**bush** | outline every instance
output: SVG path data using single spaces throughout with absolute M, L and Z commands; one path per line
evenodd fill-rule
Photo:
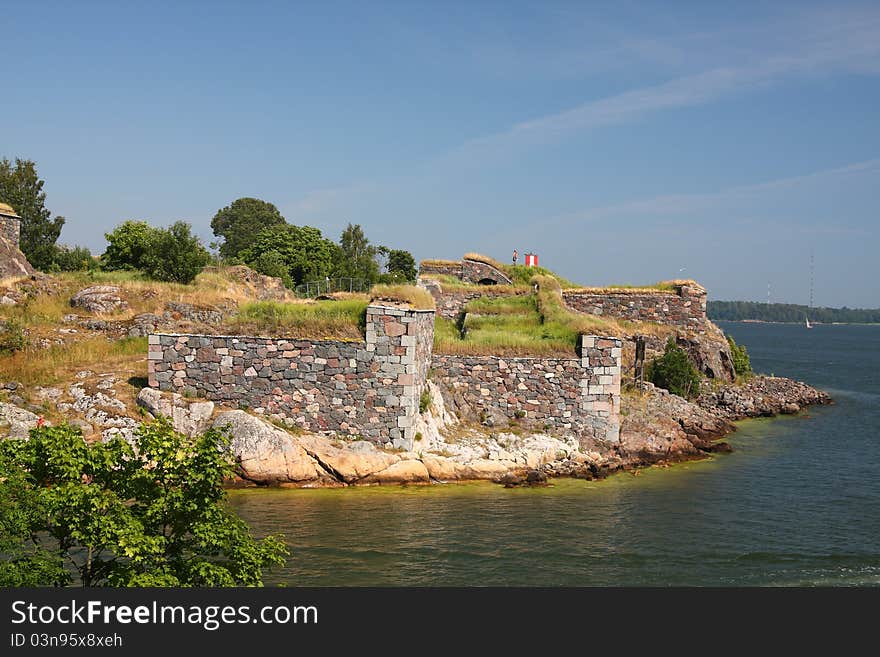
M 197 236 L 192 234 L 190 225 L 184 222 L 177 222 L 167 229 L 156 229 L 154 234 L 143 257 L 143 271 L 155 280 L 190 284 L 210 260 L 210 255 Z
M 287 549 L 277 537 L 255 540 L 244 522 L 228 510 L 223 482 L 233 474 L 233 458 L 228 448 L 229 438 L 215 429 L 192 439 L 173 431 L 167 419 L 139 427 L 133 445 L 118 437 L 106 443 L 85 443 L 79 430 L 66 425 L 33 429 L 28 440 L 0 440 L 0 586 L 10 586 L 78 583 L 84 586 L 224 586 L 261 585 L 263 568 L 283 564 Z
M 262 253 L 249 263 L 251 268 L 263 275 L 280 278 L 287 288 L 294 288 L 294 282 L 290 275 L 287 263 L 281 253 L 275 250 L 270 250 Z
M 23 325 L 19 319 L 11 318 L 5 321 L 5 325 L 0 322 L 0 354 L 4 355 L 8 355 L 24 349 L 27 345 L 27 340 L 24 331 Z
M 51 269 L 54 271 L 59 271 L 63 272 L 72 271 L 92 271 L 97 269 L 97 263 L 88 248 L 79 246 L 69 247 L 71 246 L 62 245 L 56 248 Z
M 674 338 L 670 337 L 666 344 L 664 354 L 650 363 L 646 374 L 648 379 L 657 386 L 682 397 L 688 398 L 696 395 L 699 391 L 700 375 L 684 351 L 676 345 Z
M 738 345 L 735 341 L 733 337 L 728 335 L 727 339 L 730 349 L 735 373 L 739 376 L 748 376 L 752 374 L 753 370 L 750 362 L 750 358 L 744 345 Z
M 144 268 L 146 256 L 154 239 L 159 231 L 144 221 L 127 220 L 111 232 L 105 234 L 105 238 L 108 242 L 108 246 L 101 258 L 101 265 L 104 270 L 135 270 Z

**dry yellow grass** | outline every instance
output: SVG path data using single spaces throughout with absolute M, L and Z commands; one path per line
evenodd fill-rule
M 47 348 L 31 347 L 0 358 L 0 380 L 13 381 L 26 385 L 49 385 L 71 379 L 76 372 L 85 369 L 99 367 L 106 371 L 111 371 L 117 368 L 135 366 L 146 375 L 147 338 L 127 338 L 119 340 L 111 340 L 101 337 L 97 337 Z
M 491 257 L 486 255 L 474 252 L 464 254 L 464 259 L 483 263 L 491 266 L 503 272 L 505 271 L 505 265 Z
M 577 292 L 586 294 L 617 295 L 667 294 L 672 295 L 676 295 L 680 287 L 687 286 L 696 288 L 705 291 L 703 287 L 695 281 L 683 279 L 675 279 L 677 280 L 662 281 L 650 286 L 629 286 L 621 285 L 617 286 L 593 287 L 566 287 L 565 292 Z
M 450 266 L 456 266 L 461 265 L 459 261 L 452 260 L 438 259 L 425 259 L 420 262 L 420 266 L 441 266 L 445 267 Z
M 424 289 L 409 285 L 377 285 L 373 287 L 370 296 L 370 302 L 385 302 L 405 304 L 415 309 L 422 310 L 433 310 L 435 307 L 434 299 L 428 291 Z

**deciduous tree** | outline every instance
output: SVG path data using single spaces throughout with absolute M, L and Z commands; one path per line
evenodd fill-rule
M 254 237 L 264 229 L 285 224 L 285 220 L 274 204 L 255 198 L 245 197 L 236 200 L 216 213 L 211 222 L 213 233 L 224 240 L 219 249 L 221 256 L 230 259 L 237 259 L 243 251 L 249 247 Z
M 16 159 L 14 164 L 5 158 L 0 161 L 0 201 L 11 205 L 21 218 L 20 249 L 35 268 L 43 270 L 49 269 L 52 264 L 55 253 L 55 245 L 66 219 L 61 216 L 52 217 L 51 213 L 45 206 L 46 195 L 43 190 L 44 182 L 37 174 L 35 163 L 29 160 Z
M 134 446 L 118 437 L 106 443 L 86 444 L 79 430 L 66 425 L 33 429 L 28 440 L 0 440 L 0 585 L 62 584 L 71 581 L 71 571 L 82 586 L 221 586 L 260 585 L 264 568 L 282 563 L 287 550 L 276 536 L 255 541 L 246 525 L 225 506 L 224 480 L 232 474 L 233 464 L 226 435 L 213 430 L 193 439 L 174 432 L 165 419 L 138 428 Z

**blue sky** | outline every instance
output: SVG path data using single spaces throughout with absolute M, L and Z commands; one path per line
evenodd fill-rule
M 49 209 L 68 218 L 61 240 L 103 250 L 103 233 L 126 218 L 143 218 L 157 225 L 188 220 L 208 242 L 212 214 L 236 198 L 250 195 L 274 202 L 291 223 L 315 225 L 335 240 L 347 222 L 360 223 L 374 242 L 412 251 L 417 258 L 457 258 L 467 251 L 480 251 L 507 261 L 513 248 L 539 253 L 541 263 L 582 284 L 643 283 L 693 276 L 709 288 L 710 298 L 765 300 L 769 281 L 773 300 L 805 304 L 809 298 L 809 253 L 815 252 L 815 304 L 880 307 L 878 204 L 880 181 L 880 10 L 876 3 L 650 3 L 388 2 L 108 3 L 4 2 L 0 157 L 33 158 L 46 182 Z

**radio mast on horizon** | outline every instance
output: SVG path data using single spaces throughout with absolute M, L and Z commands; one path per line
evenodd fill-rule
M 812 311 L 814 303 L 814 253 L 811 248 L 810 255 L 810 288 L 809 307 Z

